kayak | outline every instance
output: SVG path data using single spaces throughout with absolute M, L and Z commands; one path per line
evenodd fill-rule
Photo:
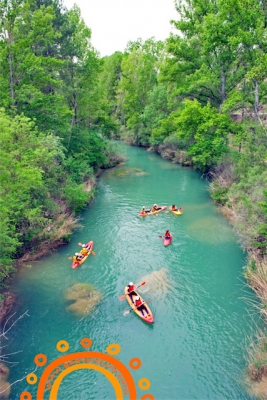
M 163 237 L 163 242 L 164 246 L 167 246 L 171 244 L 173 236 L 169 236 L 171 237 Z
M 142 216 L 142 217 L 150 215 L 158 214 L 158 213 L 163 211 L 168 207 L 166 206 L 160 206 L 159 209 L 153 212 L 150 211 L 145 213 L 146 214 L 142 214 L 141 211 L 138 215 L 138 216 Z
M 86 246 L 90 246 L 90 249 L 87 255 L 85 255 L 83 259 L 79 262 L 75 261 L 72 262 L 72 267 L 73 269 L 77 268 L 88 258 L 91 253 L 93 249 L 94 243 L 95 242 L 91 241 L 87 243 Z M 81 251 L 78 253 L 81 254 Z
M 124 290 L 125 297 L 133 311 L 144 321 L 150 324 L 151 324 L 154 322 L 154 318 L 152 313 L 150 309 L 147 304 L 148 303 L 144 303 L 144 305 L 146 308 L 149 314 L 149 316 L 148 317 L 146 311 L 144 311 L 144 315 L 145 314 L 144 316 L 141 311 L 137 309 L 133 302 L 138 294 L 139 297 L 142 302 L 144 301 L 140 295 L 136 290 L 131 293 L 133 300 L 132 302 L 130 295 L 128 293 L 128 287 L 126 286 Z
M 183 214 L 182 213 L 180 210 L 181 209 L 179 209 L 175 211 L 170 208 L 172 207 L 169 207 L 169 209 L 173 214 L 178 216 Z

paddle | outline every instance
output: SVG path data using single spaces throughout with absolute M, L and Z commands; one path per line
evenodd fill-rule
M 157 236 L 160 238 L 163 238 L 163 236 L 161 235 Z M 171 238 L 171 236 L 168 237 Z M 164 235 L 164 237 L 165 237 L 165 236 Z
M 73 257 L 68 257 L 68 260 L 73 260 Z
M 135 287 L 138 288 L 141 286 L 145 285 L 146 283 L 147 282 L 143 282 L 139 285 Z M 123 295 L 119 297 L 119 300 L 123 300 L 124 299 L 126 295 Z
M 90 252 L 95 256 L 97 254 L 93 251 Z M 80 242 L 77 243 L 79 244 L 77 245 L 82 246 L 82 243 Z
M 123 315 L 127 315 L 132 311 L 133 311 L 132 307 L 131 309 L 124 310 Z M 151 300 L 146 300 L 148 301 L 141 303 L 143 304 L 153 301 Z

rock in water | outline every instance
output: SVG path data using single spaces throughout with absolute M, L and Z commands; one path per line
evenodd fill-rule
M 10 394 L 11 388 L 9 381 L 8 383 L 7 381 L 9 374 L 9 368 L 2 362 L 0 362 L 0 399 L 8 399 Z
M 146 293 L 156 295 L 157 297 L 161 297 L 167 293 L 170 287 L 170 283 L 168 279 L 167 278 L 167 268 L 163 268 L 158 271 L 154 271 L 150 274 L 148 274 L 142 277 L 139 281 L 140 283 L 144 281 L 146 282 L 146 284 L 138 289 L 141 295 Z
M 79 283 L 74 285 L 66 291 L 65 298 L 68 301 L 74 301 L 67 308 L 67 310 L 79 316 L 84 316 L 89 314 L 95 307 L 99 303 L 102 298 L 101 293 L 94 288 L 91 284 L 85 283 Z

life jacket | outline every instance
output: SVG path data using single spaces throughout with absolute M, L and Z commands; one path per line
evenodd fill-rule
M 135 304 L 137 307 L 141 305 L 142 303 L 141 299 L 138 300 L 137 301 L 136 299 Z
M 130 292 L 134 290 L 134 285 L 130 286 L 128 286 L 128 292 Z
M 89 251 L 85 248 L 82 249 L 82 254 L 86 255 L 88 252 Z

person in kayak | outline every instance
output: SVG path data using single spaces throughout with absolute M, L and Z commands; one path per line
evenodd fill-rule
M 76 252 L 74 257 L 73 258 L 74 262 L 81 263 L 79 262 L 83 259 L 83 255 Z
M 133 301 L 133 297 L 132 299 L 133 294 L 135 294 L 134 290 L 135 288 L 134 284 L 132 283 L 134 282 L 130 282 L 127 287 L 127 291 L 129 295 L 129 298 L 130 296 L 132 303 Z
M 134 303 L 137 309 L 142 312 L 142 315 L 145 316 L 144 311 L 145 309 L 147 316 L 151 316 L 150 315 L 147 309 L 144 304 L 141 300 L 139 296 L 136 296 L 135 301 L 135 303 Z
M 151 212 L 154 212 L 160 209 L 162 208 L 157 206 L 159 205 L 155 204 L 154 204 L 151 210 Z
M 172 211 L 177 211 L 178 209 L 174 203 L 171 208 Z
M 164 234 L 165 238 L 167 238 L 171 237 L 171 235 L 169 231 L 170 230 L 166 230 L 165 232 L 165 236 Z
M 84 243 L 82 246 L 82 248 L 81 252 L 83 256 L 86 256 L 88 253 L 88 249 Z
M 150 209 L 145 209 L 145 206 L 143 206 L 141 211 L 140 214 L 145 215 L 145 214 L 150 212 Z
M 90 242 L 87 244 L 82 245 L 87 249 L 87 251 L 91 250 L 91 246 Z

